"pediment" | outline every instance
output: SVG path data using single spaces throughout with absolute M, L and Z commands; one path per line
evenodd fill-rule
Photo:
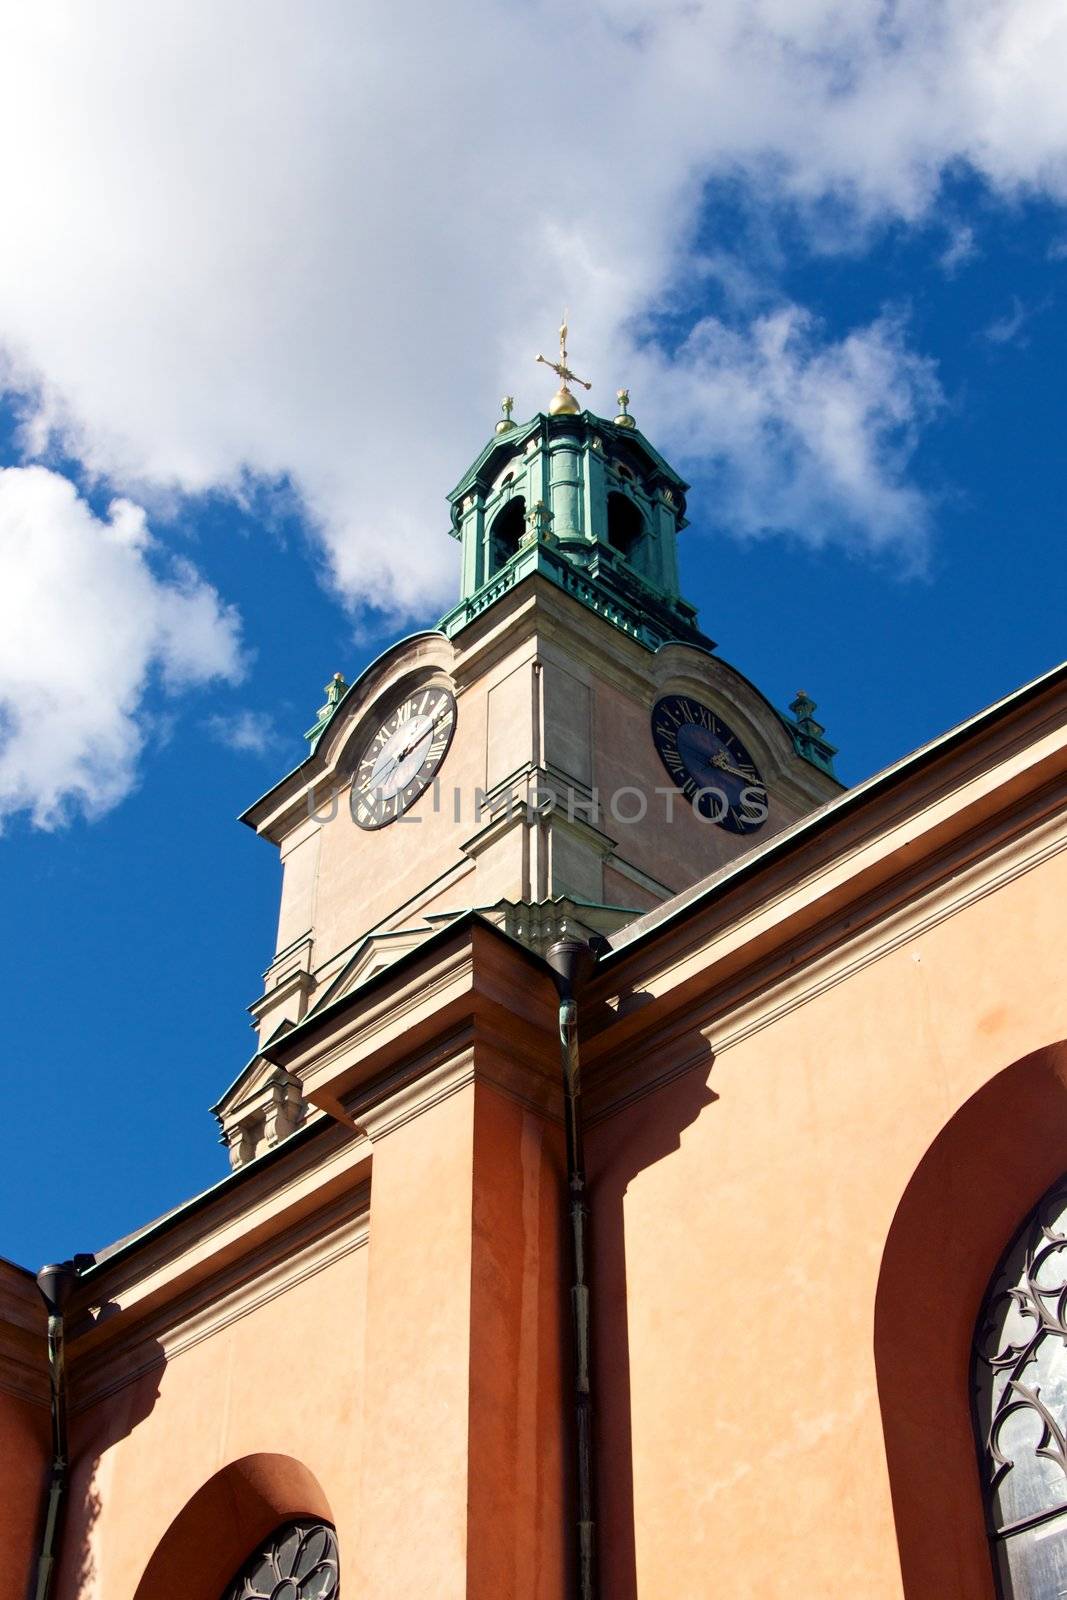
M 216 1104 L 211 1109 L 220 1122 L 238 1113 L 266 1091 L 278 1072 L 278 1068 L 257 1051 L 244 1066 Z M 268 1047 L 276 1042 L 295 1025 L 290 1021 L 285 1019 L 263 1044 Z
M 443 924 L 464 913 L 455 911 L 428 918 L 416 925 L 385 931 L 374 932 L 364 937 L 336 976 L 321 990 L 306 1015 L 312 1015 L 357 989 L 370 978 L 419 945 Z

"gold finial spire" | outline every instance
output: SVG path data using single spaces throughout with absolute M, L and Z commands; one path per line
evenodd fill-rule
M 514 397 L 506 394 L 502 399 L 501 404 L 503 415 L 497 422 L 495 426 L 495 433 L 501 434 L 510 430 L 515 426 L 512 420 L 512 411 L 514 407 Z
M 567 346 L 568 329 L 567 314 L 565 309 L 559 332 L 560 344 L 560 356 L 558 362 L 552 362 L 539 353 L 536 359 L 537 363 L 545 364 L 561 378 L 561 385 L 549 406 L 549 414 L 554 415 L 579 413 L 581 408 L 576 398 L 568 386 L 569 382 L 575 382 L 589 391 L 592 384 L 580 378 L 569 368 Z
M 633 429 L 636 425 L 634 419 L 628 412 L 630 397 L 628 388 L 622 388 L 617 391 L 617 398 L 620 408 L 620 412 L 614 419 L 616 425 Z

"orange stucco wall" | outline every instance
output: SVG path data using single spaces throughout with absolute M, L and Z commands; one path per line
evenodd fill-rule
M 560 1238 L 558 1130 L 537 1113 L 483 1084 L 471 1084 L 388 1134 L 376 1146 L 371 1222 L 371 1275 L 366 1347 L 368 1376 L 362 1504 L 363 1536 L 351 1570 L 355 1593 L 410 1600 L 433 1594 L 481 1600 L 556 1600 L 562 1593 L 567 1528 L 561 1512 L 565 1470 L 561 1436 L 563 1336 L 558 1295 Z
M 479 1152 L 474 1184 L 470 1388 L 471 1441 L 468 1596 L 494 1600 L 506 1594 L 517 1600 L 557 1600 L 563 1591 L 570 1552 L 565 1424 L 569 1414 L 566 1303 L 559 1286 L 565 1272 L 560 1197 L 566 1169 L 558 1126 L 493 1090 L 480 1089 L 474 1122 Z
M 182 1511 L 216 1472 L 244 1456 L 283 1454 L 302 1464 L 323 1488 L 344 1550 L 358 1544 L 363 1330 L 366 1287 L 366 1249 L 360 1249 L 253 1306 L 167 1358 L 159 1342 L 134 1346 L 114 1373 L 114 1389 L 72 1418 L 72 1494 L 57 1600 L 133 1598 L 152 1555 Z M 186 1574 L 187 1600 L 214 1600 L 259 1535 L 237 1517 L 231 1526 L 215 1526 L 210 1542 L 200 1539 L 198 1565 Z M 125 1382 L 123 1369 L 152 1361 L 143 1374 Z M 297 1504 L 292 1512 L 318 1509 Z
M 926 1175 L 906 1243 L 891 1252 L 893 1291 L 883 1298 L 882 1346 L 875 1351 L 875 1309 L 894 1218 L 923 1158 L 976 1093 L 1016 1062 L 1067 1034 L 1067 994 L 1059 973 L 1067 858 L 1063 853 L 853 971 L 715 1057 L 713 1029 L 706 1062 L 599 1124 L 589 1138 L 597 1234 L 604 1591 L 615 1600 L 666 1600 L 728 1591 L 767 1600 L 803 1593 L 882 1600 L 984 1600 L 992 1594 L 966 1394 L 970 1336 L 982 1291 L 1012 1228 L 1067 1160 L 1066 1056 L 1037 1056 L 1015 1129 L 1012 1098 L 994 1095 L 972 1123 L 969 1159 Z M 916 1495 L 911 1477 L 917 1453 L 927 1461 L 925 1488 L 952 1479 L 947 1500 Z M 1043 1120 L 1046 1132 L 1035 1149 L 1028 1135 Z M 936 1384 L 923 1378 L 936 1349 Z
M 355 1560 L 355 1593 L 416 1595 L 434 1571 L 442 1594 L 461 1593 L 466 1559 L 466 1490 L 474 1089 L 471 1085 L 384 1136 L 376 1150 L 372 1205 L 372 1233 L 366 1351 L 374 1380 L 366 1395 L 364 1422 L 367 1445 L 362 1484 L 363 1536 Z
M 333 1262 L 325 1234 L 322 1267 L 260 1285 L 251 1266 L 246 1287 L 214 1307 L 208 1290 L 194 1317 L 156 1321 L 154 1339 L 127 1334 L 91 1379 L 100 1394 L 87 1406 L 75 1387 L 72 1494 L 57 1600 L 213 1600 L 261 1537 L 289 1514 L 323 1515 L 337 1525 L 346 1591 L 403 1600 L 439 1593 L 477 1600 L 559 1600 L 568 1550 L 563 1436 L 565 1333 L 559 1293 L 561 1238 L 559 1129 L 554 1120 L 466 1074 L 462 1055 L 455 1087 L 376 1133 L 368 1240 Z

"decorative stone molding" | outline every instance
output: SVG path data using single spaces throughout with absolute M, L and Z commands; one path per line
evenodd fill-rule
M 628 908 L 581 903 L 564 895 L 539 902 L 502 900 L 496 906 L 485 909 L 481 914 L 518 942 L 543 957 L 553 943 L 564 937 L 588 940 L 595 936 L 608 936 L 631 921 L 637 913 Z
M 236 1169 L 279 1143 L 300 1127 L 305 1119 L 307 1110 L 298 1079 L 260 1057 L 256 1057 L 233 1089 L 241 1097 L 223 1101 L 215 1110 L 232 1169 Z

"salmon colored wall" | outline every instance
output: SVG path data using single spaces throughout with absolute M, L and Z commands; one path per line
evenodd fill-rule
M 47 1407 L 6 1393 L 0 1393 L 0 1571 L 13 1596 L 21 1597 L 29 1588 L 40 1540 L 43 1504 L 50 1453 L 50 1415 Z
M 372 1375 L 365 1401 L 361 1540 L 351 1587 L 354 1596 L 390 1596 L 392 1600 L 421 1600 L 428 1592 L 455 1597 L 465 1593 L 470 1288 L 474 1087 L 471 1083 L 375 1141 L 366 1340 L 367 1371 Z
M 473 1600 L 561 1600 L 570 1556 L 565 1453 L 561 1420 L 568 1412 L 570 1375 L 565 1317 L 568 1302 L 559 1289 L 565 1273 L 560 1198 L 566 1178 L 560 1128 L 482 1084 L 476 1098 L 470 1377 L 471 1452 L 468 1596 Z
M 935 1208 L 936 1162 L 908 1189 L 943 1128 L 1005 1067 L 1067 1035 L 1067 989 L 1061 976 L 1062 908 L 1067 901 L 1067 856 L 1061 854 L 887 952 L 591 1130 L 588 1143 L 596 1235 L 602 1545 L 605 1593 L 615 1600 L 666 1600 L 709 1594 L 724 1574 L 732 1594 L 794 1600 L 797 1593 L 886 1600 L 974 1600 L 987 1592 L 988 1560 L 977 1529 L 974 1454 L 951 1502 L 972 1508 L 956 1527 L 943 1527 L 944 1502 L 927 1506 L 906 1479 L 918 1452 L 899 1398 L 905 1333 L 884 1310 L 906 1280 L 918 1354 L 932 1350 L 941 1394 L 936 1419 L 955 1407 L 944 1460 L 962 1473 L 969 1417 L 964 1400 L 966 1349 L 980 1295 L 1001 1248 L 1067 1148 L 1063 1100 L 1046 1076 L 1015 1128 L 978 1118 L 1003 1169 L 992 1179 L 974 1154 Z M 930 1546 L 939 1541 L 951 1551 L 928 1582 Z M 1030 1132 L 1044 1115 L 1052 1126 L 1033 1157 Z M 884 1254 L 885 1273 L 876 1368 L 875 1311 Z M 878 1382 L 895 1419 L 885 1434 Z M 918 1293 L 908 1264 L 917 1259 L 926 1270 Z M 969 1264 L 942 1259 L 947 1252 L 973 1255 Z M 993 1191 L 992 1217 L 978 1219 Z
M 165 1360 L 161 1345 L 137 1347 L 116 1369 L 154 1360 L 154 1366 L 71 1418 L 72 1474 L 71 1504 L 56 1600 L 113 1600 L 134 1596 L 151 1559 L 180 1514 L 218 1471 L 243 1457 L 280 1455 L 295 1458 L 320 1485 L 336 1523 L 342 1556 L 350 1559 L 358 1544 L 358 1493 L 367 1251 L 360 1247 Z M 236 1532 L 249 1531 L 252 1546 L 261 1535 L 242 1514 L 216 1542 L 201 1543 L 198 1565 L 188 1575 L 184 1600 L 215 1600 L 232 1570 Z M 303 1504 L 289 1508 L 294 1513 L 316 1509 Z
M 559 1290 L 559 1131 L 536 1113 L 480 1082 L 467 1084 L 375 1141 L 366 1353 L 368 1378 L 363 1469 L 363 1534 L 353 1579 L 354 1593 L 398 1600 L 425 1600 L 426 1595 L 463 1596 L 472 1600 L 560 1600 L 564 1582 L 563 1447 L 560 1433 L 563 1344 Z

